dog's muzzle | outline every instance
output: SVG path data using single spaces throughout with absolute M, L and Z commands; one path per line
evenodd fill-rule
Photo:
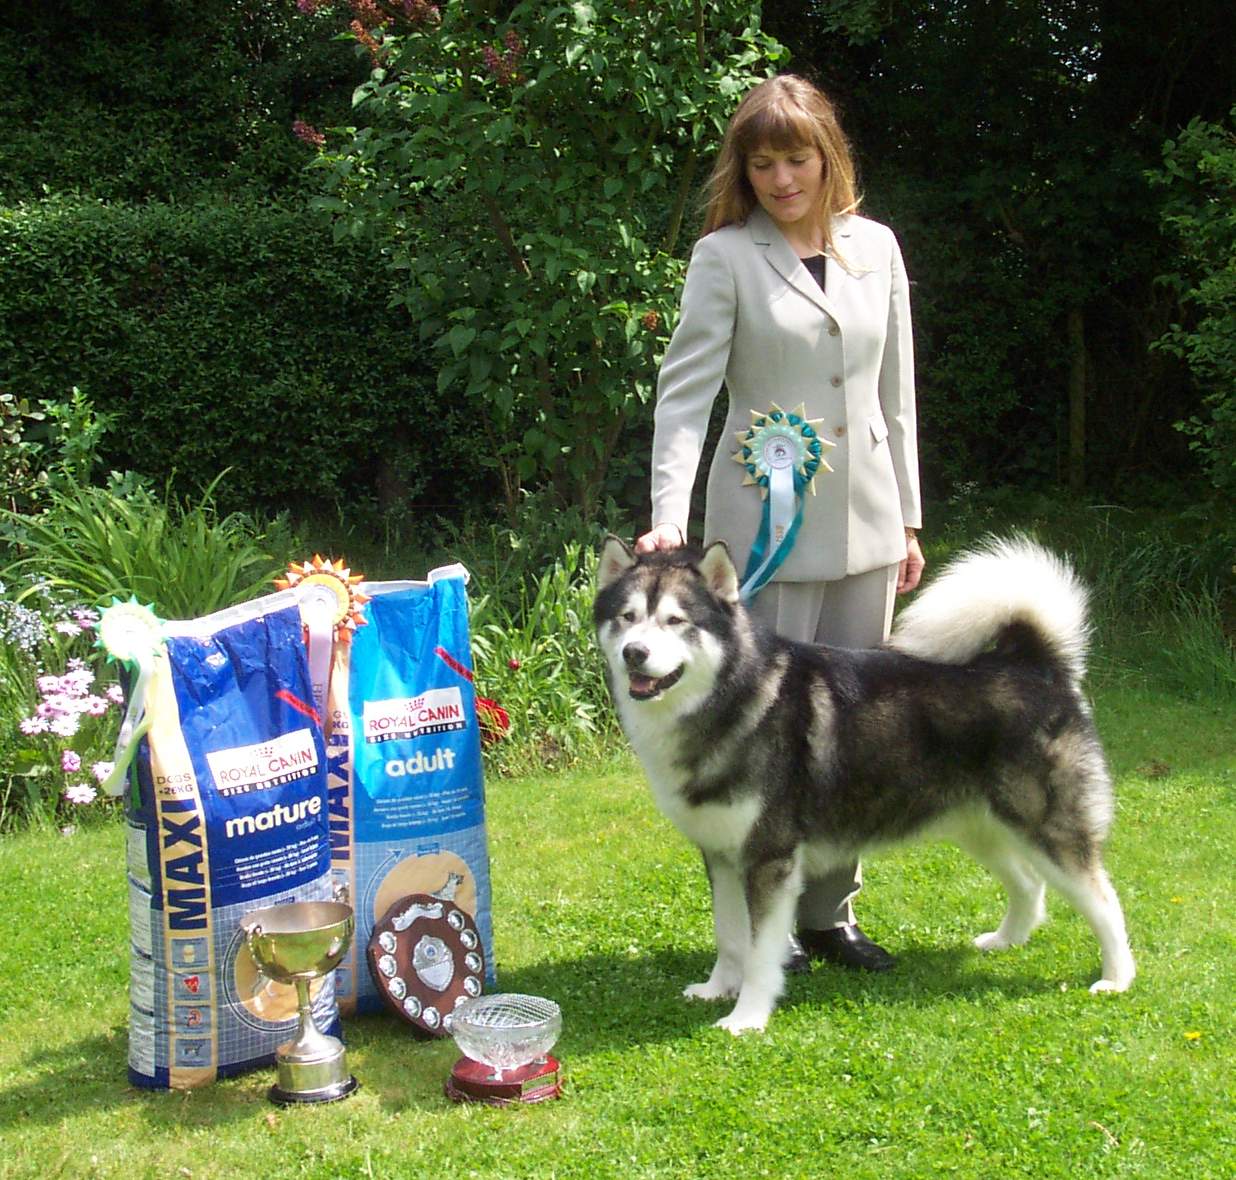
M 654 698 L 677 682 L 683 674 L 684 664 L 680 666 L 672 672 L 662 677 L 652 677 L 644 674 L 639 670 L 648 659 L 650 652 L 645 645 L 633 642 L 623 646 L 622 656 L 628 670 L 629 688 L 630 696 L 637 700 L 648 700 Z

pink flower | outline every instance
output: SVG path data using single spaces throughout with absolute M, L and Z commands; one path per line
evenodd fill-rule
M 82 763 L 79 754 L 72 750 L 63 750 L 61 757 L 61 768 L 64 773 L 75 773 L 80 771 Z
M 120 704 L 124 703 L 124 693 L 122 687 L 117 683 L 112 683 L 106 688 L 105 693 L 108 700 L 113 703 Z
M 79 718 L 75 715 L 65 715 L 53 718 L 49 724 L 49 732 L 62 737 L 71 737 L 76 735 L 79 727 Z
M 293 133 L 303 142 L 311 146 L 321 148 L 325 143 L 325 136 L 305 121 L 297 119 L 292 126 Z
M 515 671 L 519 670 L 521 666 L 521 661 L 515 658 L 508 659 L 508 668 Z
M 114 768 L 114 763 L 109 761 L 101 761 L 93 764 L 91 768 L 91 772 L 97 782 L 101 784 L 110 776 Z
M 50 675 L 41 675 L 36 680 L 36 686 L 39 692 L 45 697 L 58 692 L 60 688 L 60 678 Z
M 64 797 L 68 802 L 79 805 L 89 804 L 97 798 L 97 790 L 91 785 L 84 783 L 75 783 L 67 786 L 63 793 Z
M 96 695 L 86 696 L 83 703 L 85 707 L 84 711 L 92 716 L 101 716 L 105 714 L 109 707 L 109 702 L 104 698 Z
M 54 624 L 54 630 L 59 633 L 65 635 L 77 635 L 82 628 L 75 622 L 66 620 L 62 620 Z
M 37 735 L 48 732 L 49 727 L 49 723 L 47 719 L 41 716 L 36 716 L 23 719 L 19 724 L 19 728 L 22 733 L 29 736 Z

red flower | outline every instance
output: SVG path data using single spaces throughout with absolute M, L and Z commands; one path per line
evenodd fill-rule
M 506 710 L 496 702 L 490 699 L 478 696 L 476 702 L 478 720 L 481 730 L 482 741 L 487 745 L 504 738 L 510 729 L 510 718 Z
M 641 325 L 648 331 L 655 331 L 659 325 L 659 314 L 654 310 L 648 310 L 641 318 Z
M 515 671 L 519 670 L 521 666 L 521 661 L 515 658 L 508 659 L 508 668 Z

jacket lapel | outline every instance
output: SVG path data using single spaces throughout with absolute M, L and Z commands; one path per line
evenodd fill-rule
M 826 265 L 824 291 L 820 287 L 776 226 L 775 221 L 758 205 L 748 216 L 747 227 L 754 244 L 763 248 L 768 262 L 787 283 L 814 305 L 834 319 L 838 318 L 838 294 L 846 276 L 843 269 L 830 257 Z

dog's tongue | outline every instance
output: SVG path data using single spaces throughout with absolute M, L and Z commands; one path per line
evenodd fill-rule
M 633 694 L 638 696 L 651 694 L 655 689 L 657 681 L 653 678 L 633 673 L 629 674 L 629 684 L 630 690 Z

